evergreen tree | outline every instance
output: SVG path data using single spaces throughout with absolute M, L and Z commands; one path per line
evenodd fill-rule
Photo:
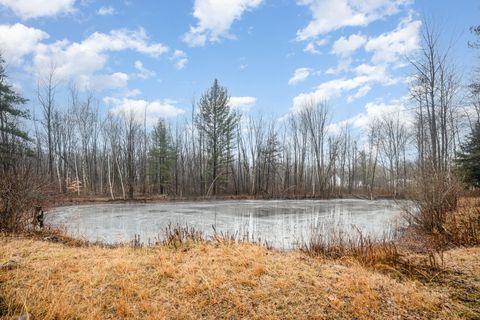
M 277 175 L 277 168 L 281 155 L 281 144 L 276 131 L 274 125 L 271 125 L 269 129 L 265 143 L 261 148 L 260 160 L 263 165 L 262 172 L 264 173 L 263 182 L 264 180 L 263 190 L 266 194 L 271 195 L 275 188 L 275 179 Z
M 19 107 L 27 102 L 27 100 L 13 90 L 12 86 L 8 82 L 5 67 L 5 62 L 0 54 L 0 162 L 4 171 L 6 171 L 12 164 L 14 159 L 28 149 L 24 148 L 26 142 L 30 140 L 26 132 L 19 128 L 19 120 L 23 118 L 28 118 L 28 113 Z
M 457 161 L 459 168 L 460 172 L 463 176 L 465 182 L 472 185 L 476 187 L 480 187 L 480 122 L 477 122 L 471 134 L 468 138 L 464 145 L 462 145 L 462 152 L 457 155 Z
M 477 118 L 480 118 L 480 66 L 477 64 L 473 71 L 474 71 L 474 77 L 469 85 L 469 89 L 471 94 L 471 101 L 476 112 Z M 469 41 L 469 47 L 476 49 L 480 49 L 480 26 L 476 26 L 470 28 L 471 33 L 476 37 L 475 41 Z M 477 63 L 479 61 L 477 58 Z
M 203 135 L 205 139 L 208 163 L 207 164 L 207 190 L 211 190 L 213 194 L 217 193 L 218 185 L 225 182 L 229 165 L 233 159 L 232 150 L 234 134 L 239 118 L 237 114 L 230 109 L 229 102 L 230 97 L 226 88 L 219 85 L 218 81 L 216 78 L 211 87 L 201 98 L 199 102 L 199 114 L 197 115 L 196 124 L 198 129 Z
M 152 145 L 149 151 L 149 174 L 152 180 L 155 190 L 161 194 L 166 193 L 170 186 L 172 167 L 174 162 L 175 156 L 170 136 L 168 134 L 168 130 L 164 120 L 160 119 L 157 124 L 152 133 Z
M 469 41 L 468 43 L 469 47 L 473 48 L 478 49 L 480 48 L 480 29 L 480 25 L 476 26 L 474 26 L 470 27 L 470 31 L 474 36 L 479 37 L 479 39 L 477 39 L 473 41 Z

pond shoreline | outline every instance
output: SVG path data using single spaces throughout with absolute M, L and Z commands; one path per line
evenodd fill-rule
M 280 196 L 273 196 L 269 197 L 263 196 L 239 195 L 226 195 L 205 197 L 201 196 L 188 196 L 184 197 L 178 196 L 138 196 L 131 199 L 124 199 L 120 198 L 112 199 L 107 196 L 68 196 L 58 195 L 45 203 L 44 208 L 48 210 L 59 207 L 76 205 L 106 203 L 118 204 L 139 203 L 155 203 L 212 201 L 247 200 L 336 200 L 340 199 L 351 200 L 405 200 L 406 196 L 380 195 L 373 195 L 372 199 L 368 194 L 343 194 L 334 196 L 304 195 Z

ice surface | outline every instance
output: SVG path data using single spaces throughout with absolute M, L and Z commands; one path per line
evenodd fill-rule
M 168 224 L 188 225 L 209 235 L 213 235 L 213 227 L 219 232 L 244 235 L 248 234 L 250 238 L 259 239 L 278 249 L 288 249 L 296 247 L 309 239 L 314 230 L 327 233 L 329 229 L 336 228 L 348 233 L 354 233 L 357 228 L 365 234 L 379 235 L 389 231 L 400 212 L 400 208 L 394 201 L 384 200 L 369 201 L 365 200 L 345 200 L 257 200 L 176 202 L 104 204 L 81 205 L 56 208 L 46 215 L 46 223 L 65 227 L 71 235 L 94 241 L 102 241 L 108 243 L 115 243 L 133 240 L 135 235 L 140 235 L 141 242 L 148 243 L 161 239 Z

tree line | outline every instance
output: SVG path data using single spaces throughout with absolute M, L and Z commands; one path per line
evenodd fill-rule
M 380 117 L 370 124 L 363 140 L 359 140 L 357 134 L 349 125 L 333 127 L 327 101 L 310 101 L 298 112 L 282 120 L 242 116 L 230 107 L 228 90 L 216 80 L 197 102 L 193 119 L 169 123 L 161 118 L 151 129 L 136 113 L 102 114 L 92 95 L 82 98 L 74 88 L 70 89 L 70 106 L 56 108 L 54 85 L 49 82 L 38 90 L 42 108 L 42 119 L 36 119 L 30 146 L 35 155 L 33 163 L 36 175 L 48 177 L 50 187 L 61 193 L 75 193 L 79 195 L 108 195 L 112 198 L 132 198 L 138 195 L 164 194 L 179 196 L 246 195 L 265 197 L 283 196 L 330 197 L 350 193 L 401 195 L 406 189 L 415 161 L 408 153 L 413 137 L 408 125 L 402 118 L 402 111 Z
M 143 118 L 132 112 L 117 114 L 103 112 L 93 95 L 82 94 L 74 87 L 69 88 L 69 102 L 61 105 L 57 98 L 60 87 L 54 68 L 38 82 L 35 103 L 40 107 L 41 115 L 29 116 L 23 106 L 27 101 L 17 94 L 8 83 L 3 61 L 0 77 L 0 135 L 1 175 L 22 171 L 31 176 L 48 178 L 41 181 L 53 193 L 86 196 L 107 195 L 113 199 L 131 199 L 141 195 L 198 196 L 230 195 L 264 197 L 331 197 L 355 194 L 371 197 L 378 195 L 402 197 L 413 187 L 436 189 L 424 191 L 432 197 L 442 197 L 450 186 L 456 170 L 455 160 L 462 149 L 466 126 L 473 129 L 478 121 L 478 82 L 472 81 L 469 100 L 473 107 L 465 111 L 460 77 L 450 60 L 449 51 L 440 45 L 440 35 L 426 25 L 422 35 L 422 47 L 418 54 L 410 59 L 412 69 L 410 95 L 412 108 L 388 112 L 373 118 L 360 133 L 347 123 L 340 125 L 331 123 L 332 113 L 327 100 L 307 100 L 298 112 L 293 112 L 281 120 L 242 115 L 231 108 L 228 90 L 216 79 L 193 106 L 192 117 L 171 122 L 161 119 L 153 126 L 147 125 L 146 112 Z

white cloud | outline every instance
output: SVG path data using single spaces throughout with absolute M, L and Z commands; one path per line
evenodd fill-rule
M 116 73 L 108 74 L 82 75 L 78 80 L 83 88 L 89 88 L 97 90 L 95 91 L 100 91 L 105 89 L 116 88 L 124 88 L 128 85 L 129 76 L 122 72 L 114 72 Z
M 305 28 L 297 31 L 297 40 L 300 41 L 314 39 L 318 36 L 344 27 L 365 26 L 378 19 L 397 13 L 401 7 L 411 2 L 411 0 L 297 0 L 297 4 L 308 7 L 312 15 L 312 19 Z
M 296 69 L 292 77 L 289 79 L 288 84 L 290 85 L 294 85 L 301 82 L 306 80 L 311 74 L 312 73 L 312 69 L 310 68 L 299 68 L 297 69 Z
M 315 47 L 320 46 L 322 46 L 328 43 L 328 39 L 327 38 L 323 38 L 315 41 L 310 41 L 303 50 L 305 52 L 307 52 L 313 54 L 321 54 L 321 52 Z
M 12 25 L 0 25 L 0 49 L 3 57 L 8 63 L 17 64 L 21 64 L 24 56 L 32 53 L 39 42 L 49 37 L 49 35 L 41 30 L 29 27 L 19 23 Z
M 367 36 L 361 33 L 352 34 L 341 37 L 333 43 L 330 53 L 336 55 L 338 59 L 338 65 L 327 70 L 326 74 L 337 74 L 341 72 L 348 72 L 345 76 L 321 83 L 310 92 L 304 92 L 294 97 L 291 111 L 296 112 L 303 109 L 310 101 L 326 100 L 338 97 L 342 97 L 349 103 L 366 96 L 376 85 L 387 86 L 392 85 L 405 80 L 392 72 L 393 68 L 403 67 L 401 57 L 419 48 L 419 37 L 421 22 L 413 18 L 411 14 L 399 22 L 395 29 L 375 36 Z M 324 38 L 328 33 L 345 27 L 366 26 L 372 22 L 397 13 L 413 1 L 407 0 L 297 0 L 297 3 L 308 7 L 312 13 L 313 19 L 305 28 L 297 32 L 297 41 L 308 41 L 308 46 L 303 50 L 313 53 L 320 53 L 315 46 L 315 41 L 320 38 Z M 390 101 L 388 104 L 373 102 L 367 104 L 363 113 L 335 125 L 338 129 L 340 125 L 350 124 L 358 128 L 365 128 L 374 118 L 389 112 L 395 113 L 406 108 L 401 102 Z M 354 55 L 357 50 L 362 50 L 371 56 L 369 62 L 352 67 L 352 62 L 356 60 Z
M 342 72 L 353 72 L 355 76 L 348 78 L 344 77 L 325 82 L 316 87 L 314 91 L 300 94 L 293 99 L 293 110 L 300 108 L 307 102 L 313 99 L 327 99 L 348 93 L 346 100 L 350 103 L 368 94 L 374 84 L 391 85 L 404 80 L 400 77 L 395 78 L 390 75 L 392 68 L 404 67 L 403 56 L 419 48 L 419 36 L 421 25 L 421 21 L 415 20 L 410 15 L 401 21 L 395 29 L 375 37 L 367 37 L 359 33 L 353 34 L 348 37 L 342 37 L 335 41 L 330 52 L 338 56 L 338 67 L 328 69 L 325 74 L 338 74 Z M 360 48 L 371 54 L 370 64 L 362 64 L 352 69 L 353 53 Z M 386 5 L 384 0 L 371 0 L 377 4 L 371 3 L 372 7 L 379 8 L 383 5 Z M 335 5 L 348 3 L 344 0 Z M 359 6 L 363 5 L 358 1 Z M 397 0 L 396 5 L 400 4 Z
M 342 37 L 335 41 L 333 45 L 331 53 L 341 56 L 346 57 L 344 56 L 349 56 L 355 51 L 364 45 L 367 41 L 366 37 L 360 34 L 351 34 L 348 38 Z
M 141 94 L 141 91 L 138 89 L 130 89 L 132 90 L 127 90 L 122 93 L 121 96 L 122 96 L 126 98 L 133 97 L 137 96 Z
M 340 96 L 343 91 L 349 91 L 357 88 L 362 85 L 366 81 L 357 77 L 352 79 L 346 79 L 344 78 L 331 80 L 323 83 L 318 86 L 315 91 L 307 93 L 302 93 L 294 97 L 293 104 L 293 110 L 298 111 L 305 107 L 310 101 L 328 100 L 333 97 Z
M 355 100 L 365 96 L 371 89 L 371 86 L 367 85 L 360 87 L 357 92 L 353 95 L 352 95 L 347 98 L 347 102 L 351 103 L 352 102 Z
M 339 60 L 337 67 L 333 68 L 330 68 L 325 71 L 325 74 L 337 74 L 343 71 L 345 71 L 349 70 L 352 59 L 349 57 L 344 57 Z
M 136 70 L 139 72 L 135 74 L 135 76 L 141 79 L 148 79 L 152 77 L 156 76 L 156 73 L 153 71 L 146 69 L 141 61 L 137 60 L 134 65 Z
M 373 75 L 381 70 L 382 67 L 378 66 L 365 64 L 361 64 L 354 68 L 354 72 L 355 71 L 357 75 Z
M 257 100 L 257 98 L 249 96 L 233 96 L 235 97 L 230 97 L 229 104 L 232 109 L 234 109 L 246 112 L 254 105 L 256 104 Z
M 180 50 L 176 49 L 178 50 L 175 50 L 171 58 L 171 60 L 174 60 L 175 62 L 175 67 L 179 70 L 183 69 L 186 65 L 188 62 L 187 54 L 184 51 Z
M 306 52 L 313 54 L 321 54 L 321 52 L 320 51 L 316 49 L 315 44 L 313 42 L 309 42 L 306 46 L 303 51 Z
M 91 35 L 79 45 L 88 47 L 94 51 L 120 51 L 128 49 L 135 50 L 139 52 L 153 57 L 157 57 L 167 52 L 168 48 L 160 43 L 147 44 L 149 39 L 143 27 L 136 30 L 121 29 L 112 31 L 108 34 L 96 32 Z
M 386 70 L 384 66 L 375 66 L 361 65 L 354 69 L 357 75 L 352 78 L 341 78 L 328 81 L 321 84 L 312 92 L 298 94 L 293 100 L 293 111 L 301 110 L 309 101 L 327 100 L 331 98 L 341 96 L 344 92 L 348 92 L 356 89 L 360 89 L 357 93 L 357 98 L 354 94 L 350 100 L 351 101 L 364 95 L 370 90 L 369 87 L 374 83 L 380 83 L 383 85 L 389 85 L 394 83 L 394 80 L 390 79 L 386 73 Z
M 101 16 L 105 16 L 114 15 L 116 12 L 115 8 L 111 6 L 104 6 L 100 8 L 99 8 L 96 13 Z
M 64 13 L 70 13 L 74 11 L 74 5 L 76 0 L 0 0 L 0 4 L 10 9 L 18 16 L 22 19 L 27 19 L 43 17 L 54 16 Z
M 154 43 L 150 44 L 148 37 L 143 29 L 132 31 L 123 29 L 121 30 L 114 30 L 107 34 L 95 32 L 82 42 L 71 42 L 67 40 L 58 41 L 51 44 L 39 44 L 36 46 L 33 60 L 35 72 L 37 76 L 49 69 L 52 64 L 56 67 L 56 76 L 63 80 L 71 80 L 78 81 L 80 88 L 88 88 L 95 82 L 93 78 L 106 75 L 101 73 L 108 65 L 109 57 L 108 53 L 121 51 L 130 49 L 153 57 L 157 57 L 168 51 L 167 47 L 159 43 Z M 115 87 L 119 87 L 126 83 L 129 77 L 120 76 L 121 72 L 109 76 L 110 81 L 105 82 Z
M 183 35 L 183 41 L 192 46 L 203 46 L 207 41 L 212 42 L 218 41 L 222 38 L 228 38 L 233 36 L 229 34 L 229 30 L 234 20 L 239 20 L 244 12 L 250 10 L 254 9 L 260 5 L 263 0 L 231 0 L 227 1 L 223 0 L 195 0 L 193 16 L 198 20 L 197 26 L 190 26 L 190 30 Z
M 142 123 L 146 114 L 147 125 L 151 126 L 155 124 L 159 118 L 168 118 L 175 117 L 184 113 L 185 111 L 177 107 L 175 101 L 167 99 L 162 101 L 162 100 L 147 101 L 142 99 L 133 99 L 125 98 L 121 99 L 112 97 L 106 97 L 102 100 L 110 107 L 109 112 L 116 115 L 124 115 L 128 116 L 132 113 L 137 121 Z
M 368 130 L 369 126 L 375 121 L 386 118 L 391 117 L 394 119 L 398 119 L 401 123 L 407 127 L 410 127 L 413 123 L 414 113 L 410 112 L 402 102 L 397 100 L 393 100 L 388 103 L 380 102 L 370 102 L 365 105 L 365 111 L 349 118 L 329 125 L 327 130 L 332 134 L 337 134 L 341 132 L 341 130 L 347 126 L 352 126 L 363 131 Z
M 370 102 L 365 105 L 365 112 L 361 113 L 350 119 L 351 123 L 356 127 L 361 129 L 366 130 L 370 124 L 374 121 L 381 119 L 385 117 L 398 117 L 401 122 L 408 126 L 413 123 L 413 113 L 409 113 L 407 109 L 403 104 L 396 101 L 391 101 L 390 103 L 386 104 L 382 102 Z
M 372 60 L 373 63 L 389 63 L 399 61 L 402 56 L 419 48 L 419 34 L 421 26 L 421 21 L 417 20 L 413 20 L 409 17 L 403 20 L 395 30 L 381 34 L 380 36 L 368 40 L 365 46 L 365 51 L 373 53 Z

